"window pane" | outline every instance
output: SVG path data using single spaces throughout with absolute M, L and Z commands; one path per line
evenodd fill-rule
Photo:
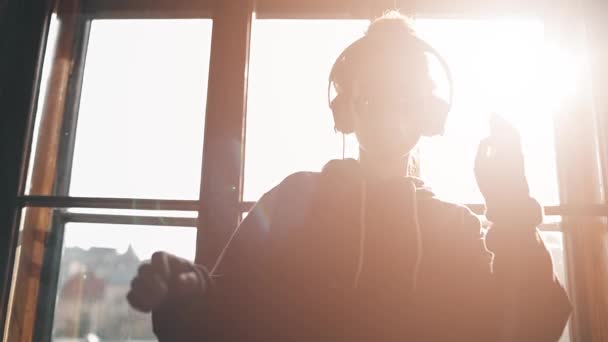
M 342 137 L 333 131 L 333 122 L 327 101 L 327 90 L 328 76 L 333 62 L 343 48 L 362 35 L 367 25 L 367 21 L 333 20 L 256 20 L 253 25 L 250 58 L 247 112 L 244 200 L 256 200 L 266 191 L 293 172 L 306 170 L 319 171 L 328 160 L 342 157 Z M 348 155 L 356 156 L 358 147 L 352 138 L 347 142 Z
M 58 281 L 53 329 L 53 338 L 57 341 L 72 338 L 81 338 L 88 335 L 97 337 L 101 340 L 131 340 L 156 341 L 152 330 L 150 315 L 137 312 L 130 307 L 125 299 L 131 281 L 141 261 L 149 259 L 154 251 L 163 250 L 190 260 L 194 259 L 196 229 L 190 228 L 138 226 L 80 223 L 67 223 L 65 229 L 64 242 Z
M 503 116 L 520 130 L 525 158 L 527 175 L 532 195 L 547 205 L 558 203 L 552 117 L 550 96 L 555 96 L 556 86 L 547 83 L 546 53 L 542 23 L 534 21 L 444 20 L 416 20 L 416 29 L 420 36 L 432 44 L 447 59 L 453 75 L 455 92 L 454 106 L 450 114 L 444 137 L 423 138 L 419 145 L 421 158 L 421 171 L 425 179 L 439 196 L 450 201 L 470 203 L 482 203 L 483 199 L 477 188 L 473 172 L 473 166 L 478 142 L 489 134 L 487 123 L 490 113 L 495 112 Z M 438 81 L 445 83 L 441 70 L 436 67 L 435 74 L 439 74 Z
M 70 195 L 76 196 L 198 199 L 199 188 L 211 34 L 211 20 L 94 20 L 91 28 L 82 89 L 70 190 Z
M 9 340 L 18 340 L 22 337 L 32 340 L 44 340 L 65 341 L 81 341 L 88 332 L 106 341 L 151 340 L 150 316 L 138 313 L 129 308 L 125 297 L 132 278 L 141 262 L 150 258 L 153 252 L 162 250 L 189 260 L 195 258 L 197 228 L 168 223 L 163 226 L 138 224 L 122 224 L 70 222 L 72 210 L 31 207 L 22 209 L 20 228 L 20 242 L 16 251 L 13 277 L 7 315 Z M 95 341 L 92 337 L 86 341 Z
M 535 21 L 436 20 L 417 19 L 415 25 L 420 36 L 426 39 L 440 51 L 451 67 L 455 85 L 454 107 L 450 115 L 445 136 L 421 140 L 420 145 L 422 176 L 441 198 L 451 201 L 469 203 L 482 203 L 482 198 L 477 188 L 473 172 L 473 162 L 479 140 L 487 136 L 487 115 L 493 111 L 503 115 L 521 131 L 526 158 L 528 178 L 533 195 L 546 204 L 558 203 L 551 117 L 548 98 L 556 88 L 543 83 L 547 71 L 544 67 L 543 25 Z M 341 157 L 342 138 L 333 132 L 333 121 L 327 103 L 327 79 L 331 65 L 343 48 L 362 35 L 367 25 L 364 21 L 256 20 L 252 32 L 252 48 L 250 59 L 244 199 L 255 200 L 289 174 L 301 170 L 319 170 L 329 159 Z M 446 91 L 445 77 L 433 62 L 431 70 L 438 83 L 440 95 Z M 347 144 L 347 156 L 357 156 L 357 142 L 351 137 Z

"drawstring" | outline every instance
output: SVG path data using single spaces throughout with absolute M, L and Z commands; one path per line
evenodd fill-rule
M 412 285 L 411 292 L 416 292 L 417 286 L 418 276 L 423 255 L 423 249 L 422 234 L 419 223 L 419 216 L 417 204 L 417 199 L 416 186 L 412 181 L 412 196 L 411 200 L 414 223 L 416 233 L 416 237 L 417 251 L 412 280 Z
M 416 186 L 412 181 L 410 190 L 411 194 L 410 202 L 412 203 L 411 211 L 414 222 L 414 226 L 416 234 L 416 258 L 414 266 L 411 288 L 412 293 L 416 291 L 419 272 L 423 256 L 423 249 L 422 234 L 419 223 L 419 216 L 417 204 Z M 363 180 L 361 183 L 360 195 L 359 238 L 359 255 L 357 269 L 354 282 L 354 287 L 358 289 L 359 282 L 363 267 L 365 256 L 366 223 L 366 207 L 365 207 L 367 198 L 366 187 L 367 183 Z
M 365 205 L 366 201 L 366 182 L 362 181 L 361 185 L 360 208 L 359 226 L 360 230 L 359 239 L 359 257 L 357 269 L 355 277 L 354 287 L 358 288 L 360 278 L 363 266 L 364 260 L 365 245 L 366 225 L 366 209 Z

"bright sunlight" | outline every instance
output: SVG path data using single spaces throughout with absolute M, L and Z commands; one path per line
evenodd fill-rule
M 190 199 L 198 198 L 211 26 L 209 20 L 102 20 L 93 22 L 87 58 L 70 194 L 74 196 L 95 196 Z M 503 115 L 521 131 L 526 158 L 528 178 L 533 195 L 546 205 L 558 202 L 553 141 L 552 113 L 559 98 L 569 92 L 576 73 L 564 70 L 577 64 L 563 62 L 566 55 L 547 46 L 544 41 L 542 22 L 499 20 L 494 21 L 417 19 L 415 24 L 419 35 L 437 48 L 448 61 L 454 77 L 455 97 L 445 136 L 423 140 L 419 145 L 422 163 L 422 176 L 438 195 L 446 200 L 464 203 L 483 203 L 473 176 L 473 160 L 479 140 L 487 135 L 487 117 L 493 110 Z M 256 20 L 252 30 L 249 78 L 244 200 L 255 200 L 291 173 L 303 170 L 319 170 L 328 160 L 342 156 L 342 138 L 334 132 L 326 94 L 328 73 L 332 63 L 343 48 L 362 35 L 367 25 L 367 21 L 297 20 Z M 167 243 L 171 230 L 166 231 L 165 238 L 143 239 L 135 227 L 124 229 L 133 233 L 123 239 L 104 239 L 99 236 L 109 234 L 107 229 L 91 225 L 87 232 L 67 233 L 65 245 L 89 246 L 99 244 L 124 250 L 130 243 L 139 256 L 146 258 L 155 246 L 176 253 L 193 257 L 194 239 L 183 236 L 178 243 Z M 446 80 L 436 64 L 433 72 L 440 94 L 446 94 Z M 346 144 L 347 156 L 357 157 L 357 142 L 349 136 Z
M 478 142 L 488 134 L 487 120 L 491 111 L 501 114 L 520 130 L 525 150 L 528 177 L 533 195 L 546 204 L 558 203 L 551 113 L 555 108 L 556 97 L 563 96 L 571 81 L 562 77 L 573 73 L 564 71 L 563 59 L 561 52 L 550 51 L 544 41 L 542 23 L 533 21 L 489 20 L 418 19 L 415 23 L 418 34 L 437 48 L 450 65 L 454 80 L 454 106 L 449 118 L 445 136 L 423 140 L 419 145 L 422 162 L 422 176 L 443 199 L 463 203 L 483 203 L 476 186 L 472 168 Z M 248 109 L 244 199 L 255 200 L 291 173 L 302 170 L 318 171 L 329 159 L 342 157 L 342 138 L 333 132 L 333 124 L 326 98 L 327 77 L 333 61 L 344 47 L 362 35 L 367 25 L 366 21 L 257 20 L 253 26 Z M 437 62 L 430 59 L 439 94 L 447 94 L 447 83 Z M 346 156 L 357 157 L 356 141 L 349 136 Z

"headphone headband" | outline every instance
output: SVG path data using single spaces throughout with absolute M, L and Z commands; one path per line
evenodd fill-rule
M 451 73 L 447 63 L 438 51 L 429 44 L 415 35 L 411 35 L 409 39 L 412 39 L 413 44 L 418 45 L 422 52 L 427 52 L 435 57 L 440 63 L 448 81 L 449 91 L 447 105 L 447 111 L 451 110 L 453 99 L 453 81 Z M 369 35 L 365 35 L 349 45 L 338 57 L 334 63 L 329 74 L 328 95 L 328 102 L 330 102 L 330 91 L 332 83 L 335 83 L 335 79 L 336 75 L 341 68 L 344 68 L 345 63 L 348 63 L 349 58 L 348 56 L 365 44 L 371 39 Z

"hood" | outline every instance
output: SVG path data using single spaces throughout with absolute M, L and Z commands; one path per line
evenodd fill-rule
M 345 159 L 337 159 L 331 160 L 322 168 L 322 173 L 327 174 L 330 178 L 337 177 L 334 179 L 340 179 L 341 182 L 354 182 L 359 183 L 362 179 L 362 173 L 360 164 L 358 160 L 350 158 Z M 435 194 L 429 186 L 425 184 L 424 180 L 418 177 L 412 176 L 403 176 L 402 178 L 406 179 L 412 182 L 416 189 L 416 195 L 419 199 L 423 199 L 435 197 Z M 386 180 L 390 182 L 392 180 Z

